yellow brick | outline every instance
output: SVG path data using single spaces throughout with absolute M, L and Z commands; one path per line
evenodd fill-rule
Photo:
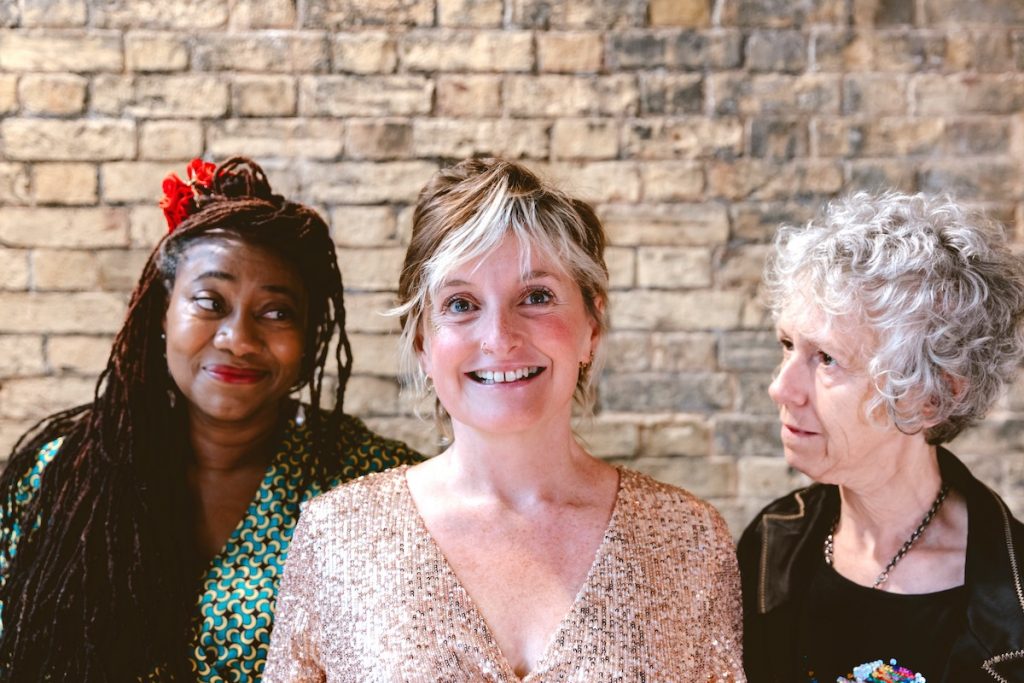
M 231 91 L 232 95 L 232 111 L 235 116 L 288 116 L 294 114 L 296 106 L 296 84 L 293 78 L 285 76 L 252 76 L 240 75 L 233 79 Z
M 29 252 L 25 250 L 5 248 L 0 251 L 0 289 L 7 290 L 27 290 L 29 283 Z
M 162 195 L 162 182 L 170 170 L 165 162 L 114 162 L 101 165 L 100 171 L 102 179 L 104 203 L 145 203 L 158 201 Z M 178 169 L 179 176 L 183 175 L 183 169 Z
M 121 326 L 126 306 L 126 298 L 123 294 L 101 293 L 0 293 L 0 307 L 5 313 L 0 319 L 0 332 L 23 333 L 113 333 Z
M 388 32 L 362 32 L 337 34 L 332 41 L 332 58 L 335 71 L 365 74 L 366 73 L 389 73 L 394 71 L 397 63 L 397 53 L 395 41 Z
M 551 134 L 552 156 L 558 159 L 609 159 L 617 157 L 619 146 L 619 128 L 616 121 L 605 119 L 587 119 L 559 118 L 554 123 Z
M 72 372 L 82 374 L 96 375 L 104 369 L 110 354 L 113 340 L 108 336 L 57 335 L 49 337 L 47 344 L 47 356 L 49 363 L 55 370 Z
M 22 376 L 42 373 L 45 368 L 43 354 L 43 337 L 34 335 L 0 335 L 0 377 L 7 377 Z
M 18 106 L 18 95 L 17 91 L 18 81 L 18 77 L 13 74 L 0 74 L 0 113 L 7 113 L 15 111 Z
M 121 71 L 124 63 L 119 32 L 91 30 L 87 32 L 20 32 L 10 31 L 0 34 L 0 68 L 12 71 L 45 72 L 71 72 L 76 73 Z
M 438 9 L 439 25 L 446 26 L 500 27 L 502 22 L 503 4 L 501 0 L 438 0 Z
M 82 77 L 73 75 L 42 75 L 30 74 L 22 77 L 19 83 L 19 98 L 25 111 L 39 114 L 66 115 L 80 113 L 84 108 L 88 80 Z
M 21 25 L 27 27 L 41 26 L 50 27 L 72 27 L 85 25 L 87 18 L 87 0 L 49 0 L 45 2 L 22 2 L 22 8 Z
M 62 377 L 64 378 L 48 377 L 44 378 L 19 379 L 6 381 L 0 388 L 0 416 L 9 420 L 25 420 L 40 419 L 50 414 L 91 400 L 95 386 L 95 378 Z
M 86 290 L 98 288 L 100 277 L 98 260 L 95 251 L 52 250 L 40 249 L 34 251 L 32 261 L 35 288 L 41 291 L 59 290 L 63 291 Z
M 399 248 L 381 248 L 359 249 L 349 248 L 338 251 L 338 261 L 346 287 L 361 290 L 392 290 L 396 288 L 406 250 Z
M 420 30 L 403 35 L 399 43 L 399 54 L 404 68 L 413 71 L 527 71 L 534 67 L 532 33 L 524 31 L 480 31 Z
M 230 12 L 229 26 L 234 29 L 289 28 L 294 26 L 296 18 L 295 0 L 236 0 L 230 4 Z
M 276 118 L 272 119 L 231 119 L 212 123 L 207 134 L 209 152 L 218 159 L 237 154 L 254 157 L 269 156 L 302 157 L 314 159 L 334 159 L 342 154 L 344 135 L 344 125 L 341 120 Z
M 493 117 L 501 114 L 501 77 L 494 75 L 455 74 L 451 75 L 439 75 L 437 80 L 436 105 L 438 115 L 462 117 Z
M 537 34 L 538 67 L 541 72 L 596 72 L 601 69 L 603 54 L 603 36 L 598 33 L 568 32 L 559 33 L 551 32 L 543 32 Z
M 141 159 L 160 160 L 184 160 L 199 156 L 203 153 L 203 128 L 200 122 L 192 121 L 158 120 L 159 121 L 146 121 L 141 124 L 139 136 L 139 155 Z
M 75 248 L 106 247 L 126 246 L 128 237 L 128 224 L 127 217 L 123 210 L 110 208 L 30 208 L 9 207 L 0 209 L 0 241 L 10 246 Z
M 650 14 L 650 25 L 655 26 L 672 26 L 705 27 L 710 24 L 711 12 L 711 0 L 650 0 L 649 10 Z
M 84 163 L 38 163 L 33 166 L 33 195 L 37 202 L 45 204 L 66 204 L 71 205 L 94 204 L 97 200 L 97 171 L 95 165 Z
M 390 207 L 364 206 L 338 206 L 331 211 L 331 222 L 334 241 L 339 248 L 351 247 L 393 246 L 398 243 L 395 211 Z
M 137 72 L 161 72 L 180 71 L 188 68 L 189 62 L 188 45 L 184 36 L 174 33 L 143 31 L 132 31 L 125 35 L 125 52 L 128 71 Z
M 68 121 L 33 119 L 8 119 L 0 123 L 0 132 L 4 140 L 4 152 L 9 159 L 30 160 L 105 160 L 131 158 L 136 152 L 135 123 L 128 121 L 107 119 L 75 120 Z

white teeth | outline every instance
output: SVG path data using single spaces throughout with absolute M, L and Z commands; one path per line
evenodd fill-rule
M 533 376 L 539 372 L 541 368 L 534 366 L 507 371 L 488 371 L 490 370 L 476 371 L 473 373 L 478 379 L 487 384 L 496 383 L 507 383 Z

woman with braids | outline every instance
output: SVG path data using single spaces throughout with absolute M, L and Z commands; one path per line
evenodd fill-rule
M 262 675 L 279 579 L 301 502 L 349 478 L 418 459 L 400 443 L 382 440 L 341 409 L 352 357 L 345 333 L 342 282 L 328 228 L 317 212 L 274 194 L 260 166 L 249 160 L 235 157 L 219 166 L 193 160 L 186 184 L 173 174 L 165 180 L 163 206 L 170 230 L 147 261 L 91 403 L 48 417 L 19 441 L 0 480 L 0 568 L 3 630 L 0 636 L 0 681 L 255 681 Z M 339 375 L 332 408 L 321 408 L 328 360 L 336 362 Z M 308 407 L 289 397 L 300 389 L 308 393 Z

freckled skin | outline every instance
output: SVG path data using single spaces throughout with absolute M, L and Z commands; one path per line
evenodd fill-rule
M 596 343 L 597 325 L 586 309 L 579 286 L 536 249 L 531 269 L 535 276 L 524 282 L 520 270 L 519 245 L 510 238 L 480 262 L 468 264 L 450 274 L 430 309 L 430 317 L 422 338 L 421 365 L 432 378 L 439 398 L 455 422 L 486 432 L 512 432 L 535 427 L 538 422 L 569 420 L 580 363 L 588 360 Z M 537 368 L 541 371 L 531 377 L 510 383 L 482 384 L 469 374 L 478 371 L 511 371 L 524 368 Z

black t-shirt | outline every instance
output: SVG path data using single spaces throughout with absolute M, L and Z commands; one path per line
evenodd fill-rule
M 908 595 L 890 593 L 856 584 L 841 576 L 822 560 L 802 603 L 797 638 L 798 657 L 802 664 L 801 680 L 819 683 L 856 680 L 855 669 L 873 671 L 879 662 L 890 678 L 862 676 L 864 680 L 914 680 L 915 673 L 930 681 L 939 681 L 946 668 L 951 648 L 957 634 L 962 631 L 966 615 L 966 589 L 962 586 L 934 593 Z

